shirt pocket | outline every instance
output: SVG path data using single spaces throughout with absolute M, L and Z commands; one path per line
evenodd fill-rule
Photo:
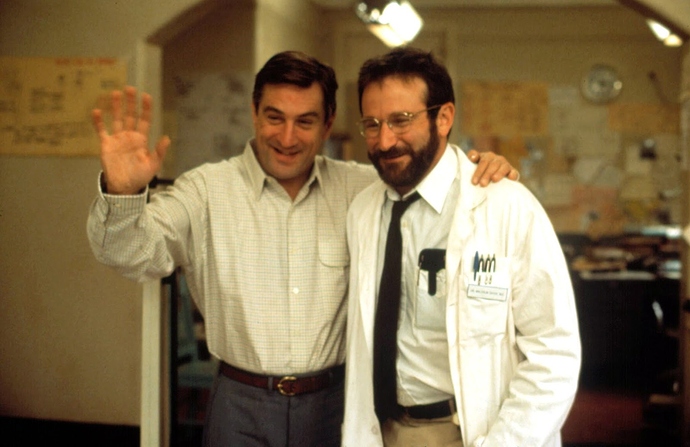
M 347 240 L 344 227 L 340 228 L 334 228 L 332 224 L 328 223 L 322 223 L 317 231 L 318 236 L 317 241 L 318 253 L 318 257 L 321 264 L 327 267 L 341 268 L 348 267 L 350 262 L 349 251 L 347 245 Z
M 447 295 L 446 270 L 442 269 L 436 272 L 431 272 L 424 270 L 417 268 L 418 280 L 415 301 L 415 326 L 419 329 L 434 330 L 436 331 L 445 330 L 446 324 L 446 309 Z M 435 291 L 430 281 L 429 275 L 435 275 Z

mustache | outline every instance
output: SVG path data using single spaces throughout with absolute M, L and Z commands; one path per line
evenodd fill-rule
M 385 151 L 379 149 L 370 154 L 370 158 L 373 162 L 375 160 L 386 159 L 390 159 L 399 157 L 403 155 L 412 155 L 412 149 L 407 147 L 402 147 L 402 148 L 394 146 Z

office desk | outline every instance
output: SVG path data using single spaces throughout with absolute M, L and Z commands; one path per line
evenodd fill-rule
M 672 368 L 677 364 L 677 348 L 667 336 L 665 330 L 678 325 L 679 283 L 677 279 L 662 278 L 647 272 L 634 272 L 624 271 L 608 273 L 572 272 L 583 351 L 580 386 L 592 389 L 602 388 L 644 393 L 649 392 L 653 386 L 655 377 L 664 370 Z M 659 311 L 664 312 L 661 321 Z

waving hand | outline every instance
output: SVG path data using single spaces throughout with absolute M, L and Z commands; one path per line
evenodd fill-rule
M 94 126 L 99 136 L 101 145 L 100 156 L 107 192 L 111 194 L 136 194 L 146 186 L 160 169 L 165 155 L 170 144 L 170 139 L 166 136 L 161 138 L 157 143 L 154 151 L 149 150 L 149 134 L 151 122 L 152 98 L 147 94 L 142 94 L 141 103 L 141 114 L 137 116 L 136 95 L 136 89 L 132 87 L 126 87 L 124 92 L 114 91 L 111 97 L 113 114 L 112 118 L 111 133 L 107 131 L 103 118 L 103 112 L 99 109 L 93 110 L 92 117 Z M 123 98 L 125 103 L 123 112 Z

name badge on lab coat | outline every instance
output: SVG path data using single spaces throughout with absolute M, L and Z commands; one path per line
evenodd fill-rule
M 508 298 L 509 286 L 510 285 L 508 272 L 506 258 L 498 258 L 493 254 L 488 253 L 482 254 L 476 251 L 473 263 L 472 274 L 469 278 L 469 283 L 467 291 L 468 297 L 477 299 L 497 301 L 504 301 Z

